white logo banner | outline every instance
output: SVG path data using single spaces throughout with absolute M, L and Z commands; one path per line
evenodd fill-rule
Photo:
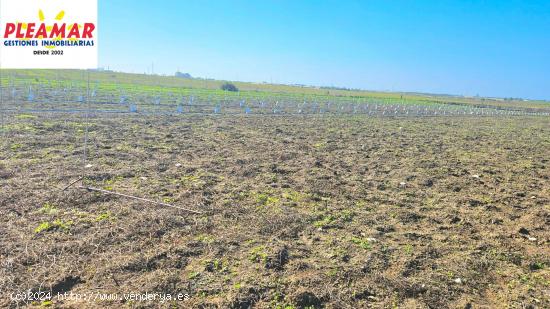
M 0 68 L 16 69 L 95 69 L 98 65 L 98 51 L 97 0 L 0 0 Z

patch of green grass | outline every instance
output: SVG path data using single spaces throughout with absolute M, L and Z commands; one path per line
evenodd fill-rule
M 24 123 L 15 123 L 13 124 L 5 125 L 5 130 L 12 132 L 16 132 L 20 133 L 24 132 L 25 133 L 31 133 L 37 131 L 34 127 Z
M 326 228 L 333 224 L 337 218 L 335 216 L 328 214 L 330 215 L 324 215 L 318 220 L 313 222 L 313 225 L 318 228 Z
M 103 189 L 108 191 L 112 191 L 113 189 L 114 184 L 122 180 L 124 178 L 121 176 L 117 176 L 110 179 L 104 181 L 104 184 Z
M 44 231 L 48 231 L 52 229 L 53 227 L 51 223 L 49 222 L 42 222 L 35 230 L 34 229 L 35 233 L 40 233 Z
M 188 275 L 188 279 L 194 279 L 199 277 L 200 275 L 200 273 L 198 272 L 192 272 Z
M 430 197 L 425 199 L 423 205 L 427 208 L 436 208 L 438 200 L 436 198 Z
M 336 268 L 332 268 L 326 272 L 327 276 L 332 277 L 336 277 L 338 274 L 339 270 Z
M 53 302 L 50 300 L 46 300 L 44 301 L 39 305 L 42 307 L 49 307 L 53 305 Z
M 203 243 L 210 244 L 214 242 L 215 240 L 214 236 L 205 234 L 199 234 L 195 239 Z
M 120 152 L 131 153 L 134 149 L 134 148 L 127 144 L 120 144 L 115 146 L 115 150 L 119 151 Z
M 58 211 L 55 206 L 56 205 L 51 204 L 48 202 L 46 202 L 43 206 L 43 207 L 39 209 L 39 212 L 49 215 L 54 215 L 58 213 Z
M 174 203 L 175 199 L 174 201 L 174 198 L 166 197 L 163 198 L 163 203 L 171 204 Z
M 262 206 L 268 206 L 279 203 L 280 201 L 280 199 L 276 197 L 272 196 L 268 193 L 256 193 L 252 195 L 255 197 L 255 201 Z
M 258 246 L 254 248 L 249 252 L 249 259 L 250 261 L 258 263 L 261 262 L 265 263 L 267 260 L 268 255 L 265 251 L 265 247 L 263 246 Z
M 358 200 L 360 201 L 356 201 L 355 206 L 360 209 L 368 211 L 372 210 L 369 203 L 367 201 L 363 200 Z
M 105 212 L 98 215 L 95 219 L 96 222 L 99 222 L 107 220 L 113 220 L 115 219 L 112 213 L 108 211 L 109 212 Z
M 345 210 L 340 213 L 340 218 L 345 222 L 351 222 L 355 216 L 355 213 L 349 210 Z
M 324 142 L 319 142 L 321 143 L 317 143 L 312 146 L 317 149 L 318 149 L 326 147 L 327 144 Z
M 301 202 L 302 201 L 307 198 L 307 194 L 302 193 L 297 191 L 291 190 L 287 190 L 282 194 L 282 198 L 290 202 L 297 203 Z
M 23 145 L 19 143 L 15 143 L 11 145 L 10 148 L 12 151 L 16 151 L 22 148 L 23 146 Z
M 27 114 L 21 114 L 14 117 L 17 119 L 23 120 L 26 119 L 36 119 L 37 117 L 38 116 Z
M 179 182 L 183 185 L 192 185 L 196 184 L 200 182 L 200 176 L 194 175 L 185 175 L 181 177 L 180 176 Z
M 370 250 L 372 247 L 370 243 L 367 239 L 363 238 L 353 237 L 351 240 L 353 243 L 366 250 Z
M 352 221 L 356 214 L 352 211 L 348 210 L 344 210 L 342 211 L 336 215 L 330 214 L 324 214 L 317 218 L 318 219 L 312 223 L 315 227 L 324 229 L 333 226 L 336 222 L 347 223 Z
M 211 271 L 224 272 L 228 269 L 227 266 L 223 265 L 227 263 L 225 263 L 221 260 L 217 259 L 212 259 L 214 260 L 207 260 L 203 262 L 205 269 Z
M 525 159 L 523 160 L 519 160 L 515 162 L 515 167 L 522 170 L 525 169 L 529 169 L 533 168 L 533 164 L 532 160 Z
M 52 222 L 43 222 L 36 228 L 35 228 L 34 232 L 38 234 L 39 233 L 46 232 L 54 230 L 60 230 L 67 231 L 73 223 L 74 222 L 70 221 L 65 222 L 59 219 L 57 219 Z

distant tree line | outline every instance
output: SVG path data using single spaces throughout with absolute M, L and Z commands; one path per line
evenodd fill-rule
M 321 86 L 320 89 L 331 90 L 336 90 L 353 91 L 361 91 L 361 89 L 351 88 L 342 87 L 328 86 Z
M 183 78 L 187 78 L 189 79 L 193 77 L 188 73 L 186 73 L 180 72 L 179 71 L 175 73 L 175 77 Z

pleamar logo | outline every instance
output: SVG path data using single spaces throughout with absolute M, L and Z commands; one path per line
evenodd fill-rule
M 38 12 L 39 23 L 32 22 L 28 23 L 18 22 L 12 22 L 6 23 L 3 37 L 6 39 L 19 39 L 23 40 L 34 39 L 45 39 L 62 40 L 66 39 L 70 40 L 85 39 L 93 39 L 96 27 L 94 23 L 87 22 L 82 24 L 76 23 L 69 24 L 62 22 L 65 16 L 65 11 L 62 10 L 56 15 L 54 24 L 45 24 L 45 16 L 43 11 L 41 8 Z

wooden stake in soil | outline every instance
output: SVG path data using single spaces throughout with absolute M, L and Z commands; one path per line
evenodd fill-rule
M 84 178 L 84 176 L 81 176 L 81 177 L 71 183 L 61 190 L 61 191 L 65 191 L 72 186 Z
M 159 202 L 154 201 L 142 198 L 124 194 L 114 192 L 96 188 L 83 186 L 79 186 L 78 188 L 83 189 L 90 191 L 99 192 L 105 194 L 113 195 L 127 198 L 141 201 L 158 205 L 177 209 L 197 214 L 202 214 L 202 212 L 179 207 L 165 203 Z

